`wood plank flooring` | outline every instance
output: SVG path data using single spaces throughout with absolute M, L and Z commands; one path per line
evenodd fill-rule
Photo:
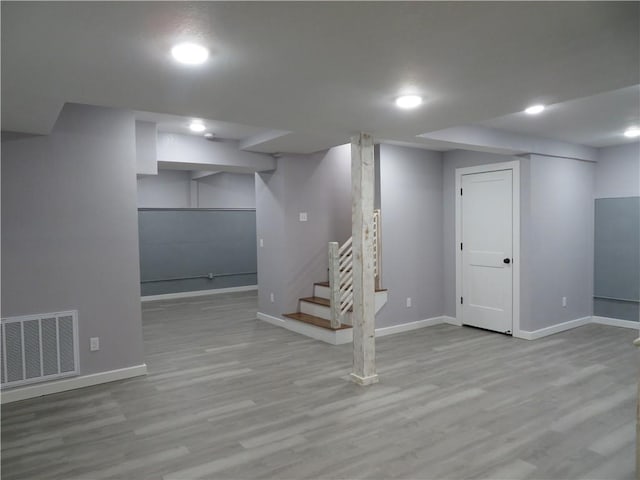
M 249 292 L 143 304 L 144 332 L 148 376 L 5 405 L 2 409 L 2 479 L 251 479 L 255 478 L 298 479 L 314 478 L 489 479 L 634 479 L 634 454 L 637 353 L 632 344 L 637 332 L 594 324 L 532 342 L 474 329 L 442 325 L 381 338 L 377 340 L 379 384 L 362 388 L 349 382 L 351 345 L 330 346 L 256 320 L 256 295 Z

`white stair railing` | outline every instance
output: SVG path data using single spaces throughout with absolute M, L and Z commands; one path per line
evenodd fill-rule
M 353 263 L 352 236 L 341 246 L 336 242 L 329 242 L 329 278 L 330 290 L 331 324 L 332 328 L 338 328 L 343 322 L 344 317 L 353 305 Z M 374 263 L 375 289 L 381 289 L 381 233 L 380 210 L 376 209 L 374 213 Z

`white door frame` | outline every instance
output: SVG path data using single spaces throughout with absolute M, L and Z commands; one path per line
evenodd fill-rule
M 461 211 L 462 203 L 461 198 L 462 176 L 468 174 L 491 172 L 511 169 L 513 186 L 512 196 L 513 218 L 513 252 L 512 257 L 513 289 L 512 320 L 513 318 L 512 337 L 523 338 L 520 328 L 520 266 L 521 262 L 520 255 L 520 160 L 468 167 L 460 167 L 455 169 L 455 232 L 456 264 L 456 324 L 463 325 L 462 308 L 460 301 L 462 294 L 462 253 L 459 246 L 462 240 L 462 218 Z

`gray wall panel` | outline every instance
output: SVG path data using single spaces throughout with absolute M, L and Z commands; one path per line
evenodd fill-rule
M 595 248 L 594 271 L 594 296 L 626 300 L 640 300 L 640 197 L 628 197 L 626 198 L 604 198 L 595 200 Z M 618 302 L 600 298 L 596 298 L 594 302 L 595 315 L 638 321 L 638 304 L 631 302 Z
M 227 276 L 222 277 L 153 282 L 147 281 L 199 276 L 211 274 L 236 274 L 256 271 L 256 216 L 254 210 L 139 210 L 140 259 L 141 271 L 141 291 L 143 296 L 167 293 L 232 287 L 256 284 L 256 274 Z

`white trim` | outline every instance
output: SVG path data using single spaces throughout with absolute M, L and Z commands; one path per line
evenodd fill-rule
M 147 374 L 147 366 L 145 364 L 135 366 L 72 378 L 33 385 L 25 387 L 3 390 L 0 397 L 0 403 L 4 404 L 22 400 L 61 392 L 110 382 L 145 375 Z
M 273 325 L 284 328 L 321 341 L 334 345 L 339 345 L 353 342 L 353 330 L 350 328 L 335 331 L 311 325 L 291 319 L 273 316 L 258 311 L 257 318 Z M 375 329 L 376 337 L 381 337 L 445 323 L 449 323 L 456 324 L 451 322 L 452 317 L 440 316 L 423 320 L 385 327 Z
M 247 285 L 249 286 L 244 286 L 224 288 L 204 290 L 193 291 L 172 293 L 155 295 L 143 296 L 141 298 L 141 302 L 147 302 L 151 301 L 175 299 L 194 297 L 204 296 L 216 294 L 250 291 L 259 289 L 257 285 Z
M 462 324 L 458 322 L 457 318 L 456 317 L 446 316 L 446 315 L 441 317 L 443 323 L 455 326 L 462 326 Z
M 528 340 L 533 340 L 551 335 L 575 328 L 592 323 L 592 317 L 588 316 L 568 321 L 547 327 L 533 331 L 520 331 L 518 336 L 512 335 L 515 337 Z
M 640 323 L 636 321 L 625 320 L 607 317 L 593 316 L 591 322 L 595 324 L 599 324 L 617 327 L 628 328 L 638 330 L 640 330 Z
M 346 344 L 352 342 L 352 328 L 334 331 L 308 324 L 291 319 L 278 317 L 259 312 L 256 315 L 258 319 L 279 327 L 295 332 L 320 341 L 334 345 Z
M 427 319 L 396 325 L 386 327 L 376 328 L 375 333 L 377 337 L 381 337 L 404 332 L 446 323 L 445 318 L 451 318 L 449 317 L 440 316 Z
M 520 329 L 520 214 L 520 161 L 516 159 L 512 161 L 476 166 L 455 168 L 455 223 L 456 279 L 456 324 L 463 325 L 462 310 L 459 300 L 462 295 L 462 263 L 461 252 L 458 247 L 461 241 L 461 198 L 460 191 L 462 184 L 462 175 L 495 171 L 512 170 L 512 198 L 513 220 L 512 227 L 513 231 L 512 260 L 513 283 L 512 304 L 512 333 L 514 337 L 524 338 Z

